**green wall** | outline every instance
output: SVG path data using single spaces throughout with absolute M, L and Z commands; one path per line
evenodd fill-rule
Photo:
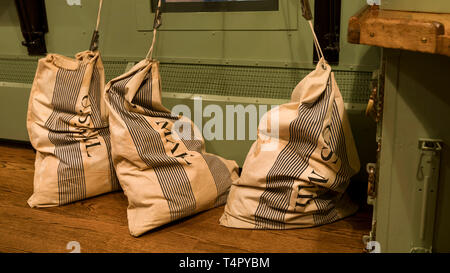
M 280 0 L 280 12 L 185 13 L 163 14 L 163 26 L 160 33 L 155 54 L 161 61 L 176 62 L 224 63 L 232 64 L 311 67 L 313 46 L 312 37 L 308 25 L 301 15 L 299 0 Z M 149 0 L 108 0 L 104 2 L 100 32 L 100 49 L 104 57 L 126 57 L 143 58 L 150 44 L 152 35 L 149 31 L 152 25 L 153 15 L 150 11 Z M 49 28 L 49 32 L 46 36 L 48 51 L 71 55 L 88 48 L 95 23 L 98 2 L 93 0 L 81 0 L 82 6 L 69 6 L 64 0 L 47 0 L 46 4 Z M 346 37 L 348 19 L 365 4 L 365 0 L 347 0 L 342 3 L 341 43 L 340 64 L 337 68 L 348 69 L 373 70 L 378 66 L 379 49 L 366 46 L 347 44 Z M 13 0 L 1 0 L 0 8 L 0 55 L 26 55 L 26 48 L 20 45 L 22 37 Z
M 412 247 L 422 246 L 422 241 L 433 244 L 432 250 L 436 252 L 450 252 L 450 220 L 449 216 L 450 208 L 450 155 L 449 145 L 450 141 L 450 131 L 448 125 L 450 121 L 450 100 L 448 82 L 448 77 L 450 73 L 450 58 L 442 55 L 385 49 L 386 71 L 380 162 L 380 170 L 376 203 L 374 212 L 377 224 L 376 231 L 376 240 L 380 242 L 382 252 L 409 252 Z M 422 209 L 421 207 L 426 189 L 424 180 L 419 173 L 424 172 L 421 166 L 423 165 L 419 139 L 439 139 L 443 141 L 440 156 L 439 172 L 435 171 L 434 179 L 438 179 L 438 184 L 436 188 L 430 187 L 424 224 L 425 236 L 421 238 Z M 430 217 L 433 212 L 433 202 L 436 206 L 436 213 L 435 220 Z M 434 237 L 431 228 L 434 223 Z

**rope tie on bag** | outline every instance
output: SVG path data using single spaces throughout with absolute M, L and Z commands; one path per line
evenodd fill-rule
M 99 28 L 101 15 L 101 11 L 103 2 L 103 0 L 99 0 L 99 5 L 97 17 L 96 26 L 92 36 L 90 47 L 90 51 L 94 51 L 98 50 L 99 36 Z
M 146 56 L 146 59 L 150 61 L 152 60 L 152 57 L 155 44 L 156 38 L 157 29 L 162 25 L 161 16 L 162 15 L 161 8 L 161 0 L 159 0 L 158 3 L 155 13 L 153 28 L 153 37 L 152 41 L 151 46 Z
M 317 37 L 315 33 L 314 28 L 312 21 L 313 18 L 309 3 L 309 0 L 301 0 L 302 15 L 308 22 L 313 35 L 313 37 L 315 48 L 317 55 L 319 58 L 319 60 L 323 59 L 326 64 L 326 61 L 324 55 Z M 325 71 L 326 69 L 326 65 L 322 63 L 322 67 Z

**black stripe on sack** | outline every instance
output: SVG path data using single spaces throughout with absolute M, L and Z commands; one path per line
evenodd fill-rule
M 348 184 L 350 178 L 354 172 L 350 166 L 347 154 L 346 144 L 345 137 L 343 129 L 342 120 L 341 120 L 336 102 L 334 102 L 333 105 L 331 133 L 331 138 L 332 149 L 341 160 L 341 165 L 335 179 L 330 188 L 333 189 L 340 189 L 345 188 Z
M 81 65 L 77 70 L 67 70 L 59 68 L 57 72 L 52 101 L 53 111 L 45 124 L 49 131 L 48 137 L 51 143 L 55 145 L 54 155 L 59 159 L 57 171 L 58 185 L 58 197 L 59 205 L 66 204 L 86 197 L 86 189 L 84 171 L 80 143 L 73 135 L 70 131 L 69 121 L 76 116 L 76 112 L 75 108 L 77 100 L 86 69 L 86 65 Z
M 109 164 L 110 180 L 112 192 L 120 189 L 120 185 L 114 168 L 111 152 L 111 148 L 110 133 L 108 124 L 102 121 L 101 114 L 101 92 L 104 90 L 100 90 L 100 75 L 97 67 L 95 65 L 93 72 L 88 96 L 91 104 L 91 119 L 95 128 L 98 128 L 98 134 L 102 137 L 104 141 L 106 146 Z
M 159 132 L 154 129 L 147 121 L 144 115 L 126 110 L 124 106 L 125 102 L 125 86 L 134 75 L 128 77 L 113 83 L 108 93 L 110 103 L 114 110 L 119 114 L 126 125 L 139 155 L 145 164 L 154 170 L 162 190 L 164 196 L 168 203 L 171 219 L 175 220 L 193 213 L 196 207 L 196 201 L 187 175 L 181 163 L 174 158 L 169 156 L 165 153 L 164 144 Z M 135 102 L 145 102 L 145 105 L 152 105 L 147 102 L 151 96 L 151 81 L 147 80 L 140 88 L 135 98 Z M 162 116 L 167 117 L 166 113 L 156 112 L 152 110 L 146 109 L 145 113 L 155 113 L 158 117 Z M 150 115 L 153 119 L 156 116 Z
M 227 197 L 228 192 L 232 182 L 231 175 L 228 169 L 225 165 L 220 159 L 213 155 L 205 154 L 201 154 L 205 161 L 213 177 L 216 186 L 217 192 L 217 198 L 215 202 L 214 206 L 219 206 L 225 204 Z
M 97 67 L 94 67 L 88 95 L 89 100 L 90 104 L 90 111 L 91 109 L 90 117 L 92 121 L 95 128 L 107 127 L 107 124 L 104 124 L 101 118 L 100 107 L 101 102 L 100 93 L 101 92 L 99 87 L 100 85 L 100 76 Z
M 322 199 L 321 194 L 318 194 L 319 196 L 320 197 L 313 200 L 318 208 L 317 212 L 313 215 L 314 224 L 316 225 L 320 225 L 336 221 L 338 218 L 337 212 L 335 209 L 335 205 L 334 201 L 335 196 L 333 196 L 333 199 Z
M 216 207 L 222 205 L 226 202 L 227 198 L 227 194 L 232 182 L 231 175 L 228 169 L 224 163 L 216 156 L 202 153 L 201 146 L 202 148 L 202 143 L 200 140 L 196 140 L 194 136 L 194 130 L 191 125 L 190 136 L 185 133 L 189 130 L 184 130 L 180 133 L 180 137 L 183 142 L 188 150 L 197 152 L 203 157 L 214 180 L 216 187 L 217 193 L 217 197 L 214 206 Z
M 309 199 L 313 198 L 313 195 L 312 194 L 304 195 L 299 194 L 298 197 L 299 198 L 309 198 Z
M 261 197 L 255 213 L 255 228 L 266 229 L 264 228 L 279 229 L 285 229 L 285 224 L 284 219 L 289 206 L 292 189 L 295 180 L 299 180 L 302 173 L 307 169 L 309 159 L 316 148 L 328 107 L 331 94 L 331 89 L 329 80 L 326 89 L 314 104 L 303 104 L 298 107 L 298 117 L 291 122 L 289 128 L 290 135 L 288 144 L 283 149 L 278 156 L 274 164 L 266 176 L 266 188 Z
M 150 70 L 146 76 L 145 76 L 141 86 L 143 87 L 137 91 L 136 96 L 132 99 L 132 103 L 141 106 L 146 115 L 153 117 L 160 117 L 175 120 L 179 118 L 176 116 L 172 116 L 171 113 L 161 112 L 152 110 L 153 106 L 152 105 L 152 83 L 151 72 Z
M 330 136 L 330 148 L 341 160 L 341 165 L 339 170 L 336 175 L 336 177 L 330 187 L 330 191 L 347 187 L 349 180 L 352 175 L 353 171 L 350 166 L 347 155 L 344 131 L 336 102 L 334 100 L 330 128 L 331 133 Z M 337 211 L 335 209 L 334 201 L 330 200 L 315 199 L 314 201 L 319 209 L 318 213 L 314 215 L 314 220 L 315 224 L 319 225 L 332 222 L 338 219 Z M 335 192 L 335 198 L 341 195 L 339 192 Z

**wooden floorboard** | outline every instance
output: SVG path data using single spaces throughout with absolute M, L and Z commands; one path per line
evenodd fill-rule
M 32 192 L 35 153 L 32 149 L 24 145 L 0 142 L 0 252 L 70 252 L 66 248 L 69 241 L 76 241 L 80 243 L 82 252 L 284 252 L 363 252 L 362 236 L 370 232 L 371 211 L 366 207 L 355 215 L 334 223 L 314 228 L 281 231 L 245 230 L 226 228 L 219 225 L 218 221 L 223 211 L 223 207 L 216 208 L 163 227 L 137 238 L 132 237 L 128 231 L 126 213 L 127 201 L 122 191 L 104 195 L 61 207 L 38 209 L 31 209 L 26 202 Z

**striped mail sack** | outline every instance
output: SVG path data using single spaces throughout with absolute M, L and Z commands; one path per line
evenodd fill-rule
M 205 152 L 204 141 L 188 118 L 173 115 L 162 105 L 159 66 L 158 62 L 144 59 L 125 74 L 114 79 L 106 85 L 106 97 L 110 112 L 109 116 L 111 132 L 112 153 L 116 170 L 120 183 L 129 202 L 127 211 L 130 234 L 134 236 L 138 236 L 150 230 L 175 220 L 224 204 L 226 200 L 232 181 L 238 178 L 238 165 L 234 162 Z M 175 128 L 181 124 L 180 129 Z
M 120 186 L 115 174 L 111 154 L 110 134 L 108 126 L 107 109 L 102 98 L 102 90 L 104 86 L 104 72 L 103 65 L 98 52 L 85 51 L 77 54 L 75 60 L 56 54 L 50 54 L 39 60 L 38 65 L 29 100 L 27 119 L 27 127 L 30 140 L 36 151 L 34 182 L 34 191 L 27 203 L 32 207 L 42 207 L 62 205 L 112 191 L 119 190 Z
M 232 185 L 225 210 L 219 223 L 228 227 L 258 229 L 285 229 L 316 226 L 332 222 L 354 213 L 358 208 L 349 199 L 345 193 L 350 177 L 359 171 L 360 164 L 350 126 L 346 114 L 343 101 L 330 66 L 322 58 L 315 70 L 305 77 L 294 90 L 290 102 L 273 109 L 264 115 L 258 127 L 258 138 L 251 148 L 244 163 L 241 177 Z

